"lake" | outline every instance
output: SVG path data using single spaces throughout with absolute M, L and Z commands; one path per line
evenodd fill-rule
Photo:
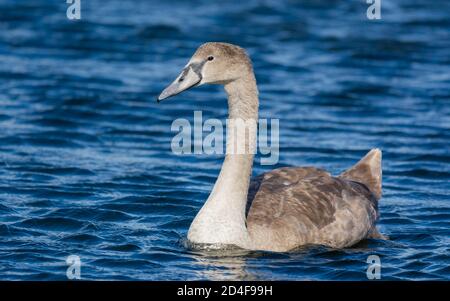
M 81 20 L 67 20 L 65 1 L 0 1 L 0 280 L 67 280 L 67 257 L 75 254 L 81 261 L 81 279 L 92 280 L 367 280 L 368 256 L 375 255 L 381 259 L 381 280 L 450 280 L 450 266 L 450 1 L 382 1 L 380 20 L 368 20 L 366 1 L 228 1 L 219 5 L 209 1 L 172 1 L 168 4 L 152 1 L 97 0 L 81 1 Z M 178 118 L 194 119 L 194 111 L 202 111 L 203 117 L 225 120 L 227 113 L 225 93 L 220 86 L 202 86 L 159 104 L 154 100 L 164 87 L 175 78 L 198 46 L 207 41 L 222 41 L 237 44 L 247 49 L 253 61 L 260 92 L 260 118 L 279 118 L 280 136 L 279 162 L 275 165 L 261 165 L 255 160 L 254 175 L 281 166 L 317 166 L 337 174 L 354 164 L 371 148 L 377 147 L 383 150 L 383 197 L 380 201 L 380 229 L 390 240 L 366 240 L 353 247 L 340 250 L 312 246 L 286 253 L 231 251 L 206 252 L 187 248 L 185 241 L 189 225 L 209 194 L 221 167 L 223 156 L 202 154 L 178 155 L 171 152 L 171 123 Z

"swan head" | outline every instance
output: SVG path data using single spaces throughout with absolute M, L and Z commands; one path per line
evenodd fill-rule
M 157 99 L 158 102 L 165 99 L 178 94 L 190 88 L 204 84 L 220 84 L 225 85 L 236 80 L 253 73 L 252 65 L 249 57 L 244 49 L 238 46 L 232 44 L 216 42 L 210 42 L 202 45 L 198 48 L 192 57 L 178 76 L 171 84 L 164 89 Z

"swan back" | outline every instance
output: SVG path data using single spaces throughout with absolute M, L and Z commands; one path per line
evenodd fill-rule
M 376 177 L 367 170 L 376 171 L 375 164 L 381 156 L 378 150 L 373 150 L 352 168 L 344 176 L 334 177 L 324 170 L 311 167 L 288 167 L 276 169 L 261 175 L 251 182 L 248 197 L 248 202 L 247 226 L 254 249 L 282 251 L 287 251 L 301 245 L 310 244 L 319 244 L 339 248 L 349 246 L 377 232 L 375 225 L 378 215 L 378 191 L 372 191 L 368 186 L 377 188 L 381 183 L 375 181 Z

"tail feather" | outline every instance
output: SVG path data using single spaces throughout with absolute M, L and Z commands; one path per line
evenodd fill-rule
M 382 170 L 381 166 L 382 154 L 381 150 L 377 149 L 373 149 L 367 154 L 357 163 L 349 169 L 342 173 L 339 177 L 359 182 L 367 186 L 369 189 L 375 196 L 378 201 L 381 197 L 382 193 Z

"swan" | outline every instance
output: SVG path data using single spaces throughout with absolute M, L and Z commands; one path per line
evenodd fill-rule
M 256 140 L 257 130 L 251 126 L 247 136 L 232 135 L 227 131 L 227 150 L 221 170 L 210 195 L 190 226 L 187 238 L 192 245 L 208 245 L 278 252 L 286 252 L 304 245 L 322 245 L 334 248 L 349 247 L 366 238 L 383 238 L 376 228 L 378 217 L 378 201 L 381 197 L 381 150 L 373 149 L 356 164 L 338 176 L 334 177 L 324 170 L 312 167 L 283 167 L 262 174 L 250 181 L 253 162 L 253 153 L 229 153 L 228 146 L 234 143 L 248 146 Z M 205 84 L 219 84 L 223 85 L 228 97 L 229 120 L 258 120 L 258 91 L 251 61 L 244 48 L 231 44 L 218 42 L 209 42 L 200 46 L 176 79 L 160 93 L 157 99 L 158 103 L 187 89 Z

